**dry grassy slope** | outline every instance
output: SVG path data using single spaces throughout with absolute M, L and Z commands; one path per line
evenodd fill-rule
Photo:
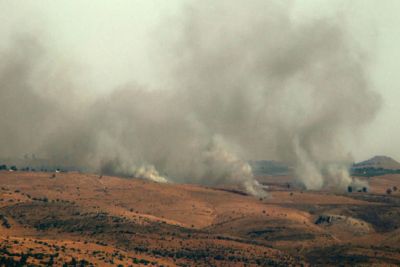
M 31 238 L 35 240 L 39 238 L 67 240 L 84 240 L 93 244 L 100 240 L 113 248 L 122 247 L 127 251 L 142 252 L 153 257 L 155 253 L 176 253 L 173 257 L 186 258 L 182 262 L 189 261 L 194 257 L 207 257 L 208 249 L 213 249 L 209 253 L 212 261 L 216 255 L 223 255 L 227 247 L 232 251 L 231 256 L 241 261 L 253 258 L 258 254 L 261 261 L 265 258 L 281 261 L 291 261 L 291 257 L 278 250 L 210 236 L 206 233 L 196 233 L 196 229 L 200 229 L 227 218 L 233 210 L 242 216 L 260 213 L 262 204 L 252 197 L 238 195 L 218 190 L 204 188 L 199 186 L 160 184 L 138 179 L 121 179 L 121 178 L 73 173 L 58 173 L 54 178 L 52 173 L 0 172 L 1 196 L 2 213 L 6 215 L 11 228 L 1 227 L 0 236 Z M 182 251 L 182 247 L 192 248 L 195 252 Z M 191 239 L 191 235 L 197 237 Z M 62 257 L 68 258 L 68 254 Z
M 382 175 L 384 176 L 379 176 L 371 178 L 370 184 L 371 188 L 371 192 L 377 194 L 385 194 L 387 189 L 392 189 L 392 191 L 394 186 L 398 188 L 397 192 L 394 192 L 394 195 L 397 195 L 400 189 L 400 175 Z
M 161 220 L 170 223 L 189 227 L 193 225 L 199 228 L 218 223 L 226 217 L 259 215 L 267 209 L 270 216 L 279 218 L 285 214 L 291 220 L 303 223 L 303 221 L 309 222 L 310 217 L 307 213 L 294 209 L 281 207 L 286 203 L 298 203 L 318 205 L 337 204 L 352 204 L 365 205 L 369 203 L 347 197 L 330 194 L 323 194 L 316 192 L 297 192 L 292 195 L 288 192 L 282 191 L 271 192 L 270 197 L 261 201 L 256 198 L 194 185 L 161 184 L 139 179 L 123 179 L 114 177 L 72 173 L 58 173 L 55 178 L 51 178 L 52 173 L 0 172 L 0 183 L 5 185 L 12 191 L 18 190 L 35 198 L 46 197 L 51 200 L 57 199 L 73 201 L 86 208 L 96 210 L 106 211 L 112 214 L 136 218 L 144 217 L 154 220 Z M 15 194 L 15 198 L 21 201 L 27 200 L 26 196 L 19 194 Z
M 221 190 L 192 185 L 160 184 L 139 179 L 125 179 L 114 177 L 74 173 L 57 173 L 54 178 L 52 173 L 10 172 L 0 172 L 0 215 L 4 215 L 10 228 L 3 226 L 0 217 L 0 237 L 7 240 L 13 249 L 20 247 L 30 248 L 32 244 L 44 239 L 49 243 L 80 244 L 86 242 L 88 247 L 99 246 L 103 248 L 104 259 L 90 256 L 85 259 L 97 265 L 108 264 L 111 259 L 118 261 L 117 255 L 107 255 L 107 250 L 115 250 L 126 254 L 122 261 L 131 262 L 135 258 L 168 266 L 181 264 L 241 266 L 245 264 L 262 265 L 268 264 L 311 263 L 319 262 L 318 255 L 346 255 L 350 253 L 350 257 L 341 260 L 351 260 L 355 253 L 371 254 L 378 246 L 381 255 L 378 259 L 356 255 L 358 261 L 381 264 L 400 263 L 398 238 L 392 236 L 399 233 L 397 229 L 400 223 L 399 192 L 384 196 L 387 186 L 400 188 L 400 176 L 375 177 L 371 181 L 372 194 L 337 194 L 326 192 L 305 192 L 285 186 L 291 179 L 286 176 L 283 183 L 278 177 L 269 179 L 271 186 L 270 197 L 261 200 L 253 197 Z M 79 259 L 80 252 L 60 252 L 59 262 L 74 255 Z M 330 217 L 332 221 L 314 224 L 321 215 Z M 335 261 L 339 259 L 334 257 L 322 263 L 335 265 Z M 13 239 L 24 239 L 24 245 L 13 244 Z M 329 252 L 313 253 L 320 248 L 327 248 Z
M 2 172 L 0 176 L 1 182 L 6 185 L 12 191 L 19 190 L 36 198 L 46 197 L 51 200 L 57 199 L 73 201 L 88 209 L 106 211 L 112 214 L 136 218 L 146 217 L 152 220 L 161 220 L 169 223 L 187 226 L 204 227 L 210 225 L 221 214 L 233 209 L 240 212 L 247 213 L 256 211 L 260 205 L 252 197 L 239 197 L 230 193 L 189 185 L 180 185 L 160 184 L 138 179 L 124 179 L 112 177 L 80 174 L 76 173 L 60 173 L 54 178 L 50 178 L 52 174 L 44 173 L 25 173 L 21 172 L 9 173 Z M 249 205 L 256 205 L 254 209 L 248 210 Z
M 134 265 L 137 263 L 149 263 L 147 264 L 158 263 L 167 266 L 172 266 L 176 265 L 172 261 L 163 259 L 159 259 L 142 254 L 128 252 L 108 246 L 103 246 L 98 244 L 65 239 L 61 240 L 53 239 L 47 239 L 43 238 L 37 239 L 30 237 L 14 237 L 12 236 L 7 238 L 0 236 L 0 250 L 6 248 L 7 253 L 18 254 L 29 254 L 34 255 L 27 258 L 27 264 L 40 265 L 47 265 L 51 258 L 54 266 L 60 266 L 66 263 L 71 263 L 72 259 L 75 259 L 79 264 L 81 259 L 99 266 L 115 266 L 119 264 L 125 265 L 129 264 Z M 14 256 L 14 260 L 19 260 L 21 256 Z

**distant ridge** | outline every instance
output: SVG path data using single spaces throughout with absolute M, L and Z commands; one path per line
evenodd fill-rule
M 400 168 L 400 163 L 395 160 L 392 158 L 387 156 L 379 155 L 380 156 L 375 156 L 367 160 L 358 163 L 354 163 L 353 168 L 359 169 L 357 168 L 373 168 L 377 169 L 382 168 L 380 169 L 395 170 L 399 170 Z
M 272 160 L 260 160 L 256 161 L 249 161 L 249 163 L 252 168 L 253 173 L 256 175 L 287 175 L 290 171 L 290 167 L 285 164 L 285 163 Z

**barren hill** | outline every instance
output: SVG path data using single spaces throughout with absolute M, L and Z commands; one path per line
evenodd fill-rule
M 375 156 L 370 159 L 354 164 L 354 168 L 381 168 L 391 170 L 396 170 L 400 169 L 400 163 L 390 157 L 386 156 Z
M 371 180 L 371 193 L 340 194 L 325 192 L 305 192 L 278 182 L 271 190 L 268 198 L 261 199 L 233 190 L 192 185 L 160 184 L 140 179 L 126 179 L 115 177 L 76 173 L 16 172 L 1 171 L 0 177 L 0 259 L 7 263 L 24 261 L 35 266 L 49 265 L 60 266 L 65 263 L 101 266 L 113 265 L 194 266 L 243 266 L 332 265 L 347 263 L 400 265 L 400 245 L 393 236 L 397 234 L 400 226 L 400 194 L 394 190 L 390 196 L 385 193 L 388 186 L 400 188 L 400 179 L 393 175 Z

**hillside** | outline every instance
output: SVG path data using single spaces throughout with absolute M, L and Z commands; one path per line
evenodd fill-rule
M 386 175 L 391 174 L 400 174 L 400 163 L 389 157 L 385 156 L 376 156 L 370 159 L 359 163 L 353 164 L 353 165 L 350 171 L 352 176 L 360 176 L 369 177 Z
M 400 221 L 400 193 L 394 189 L 390 195 L 386 194 L 387 188 L 400 188 L 400 179 L 393 175 L 371 180 L 369 193 L 340 194 L 325 192 L 306 192 L 286 185 L 292 181 L 287 176 L 285 184 L 278 182 L 270 190 L 268 198 L 259 199 L 234 190 L 179 184 L 160 184 L 140 179 L 124 179 L 115 177 L 76 173 L 16 172 L 0 171 L 0 264 L 24 261 L 35 266 L 73 264 L 84 266 L 144 265 L 159 266 L 248 266 L 327 265 L 335 266 L 339 263 L 356 264 L 400 265 L 400 244 L 395 237 L 399 233 Z M 274 178 L 270 176 L 269 181 L 273 184 Z
M 400 163 L 390 157 L 386 156 L 375 156 L 370 159 L 354 164 L 353 168 L 381 168 L 389 170 L 396 170 L 400 169 Z

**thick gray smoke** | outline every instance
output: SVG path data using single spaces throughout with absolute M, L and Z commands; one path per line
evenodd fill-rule
M 353 138 L 362 127 L 372 119 L 379 106 L 379 97 L 371 90 L 364 58 L 341 24 L 333 20 L 320 20 L 301 24 L 293 22 L 282 5 L 273 6 L 267 1 L 234 2 L 230 1 L 202 1 L 187 8 L 177 24 L 164 30 L 174 38 L 162 41 L 170 44 L 160 65 L 170 70 L 168 77 L 154 77 L 165 80 L 169 87 L 150 90 L 132 83 L 113 90 L 110 94 L 88 99 L 74 87 L 73 79 L 60 74 L 55 65 L 35 39 L 19 39 L 1 52 L 0 73 L 0 157 L 10 157 L 33 153 L 51 160 L 55 165 L 72 166 L 104 173 L 148 178 L 160 182 L 189 182 L 205 184 L 241 184 L 250 194 L 261 195 L 265 192 L 254 178 L 247 159 L 278 159 L 294 166 L 296 178 L 308 189 L 334 188 L 342 189 L 354 182 L 346 170 L 351 159 L 344 145 L 346 140 Z

